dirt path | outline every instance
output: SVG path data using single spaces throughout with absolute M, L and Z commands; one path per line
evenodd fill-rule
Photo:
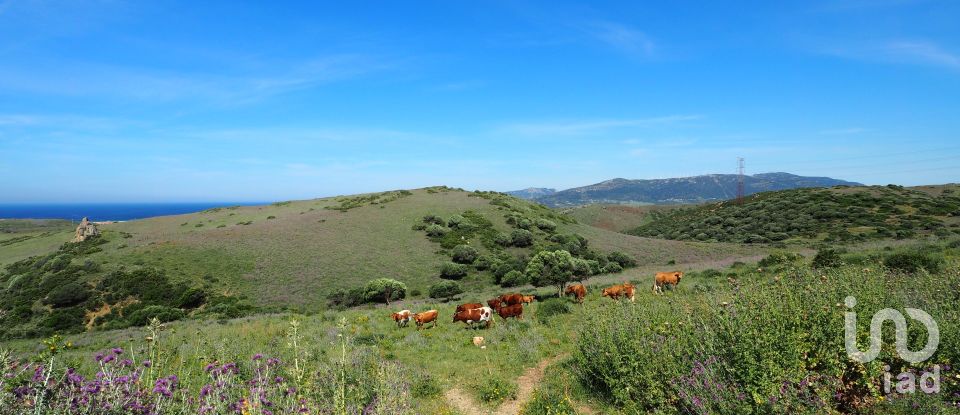
M 521 376 L 517 378 L 518 391 L 516 399 L 505 401 L 496 410 L 490 411 L 477 403 L 465 392 L 457 388 L 449 390 L 445 393 L 446 402 L 464 415 L 482 415 L 486 414 L 503 415 L 517 415 L 524 404 L 531 399 L 533 394 L 541 382 L 547 367 L 567 355 L 560 355 L 543 360 L 537 366 L 526 369 Z M 583 406 L 582 412 L 589 414 L 593 412 Z

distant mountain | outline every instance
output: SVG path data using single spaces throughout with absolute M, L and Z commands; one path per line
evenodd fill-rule
M 507 194 L 524 199 L 533 200 L 538 198 L 556 193 L 556 189 L 550 188 L 535 188 L 531 187 L 526 189 L 504 192 Z
M 587 186 L 564 190 L 541 196 L 533 196 L 533 200 L 552 207 L 573 206 L 598 203 L 613 204 L 688 204 L 731 199 L 736 197 L 738 176 L 734 174 L 713 174 L 692 177 L 645 180 L 631 180 L 618 178 Z M 828 187 L 841 185 L 860 186 L 863 184 L 825 177 L 808 177 L 780 172 L 764 173 L 744 176 L 744 191 L 746 195 L 767 191 L 817 187 Z

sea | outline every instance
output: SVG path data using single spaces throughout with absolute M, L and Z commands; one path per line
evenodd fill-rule
M 55 219 L 78 220 L 87 217 L 93 221 L 125 221 L 160 216 L 193 213 L 217 207 L 261 205 L 268 204 L 267 202 L 205 202 L 201 203 L 134 203 L 72 204 L 0 204 L 0 219 Z

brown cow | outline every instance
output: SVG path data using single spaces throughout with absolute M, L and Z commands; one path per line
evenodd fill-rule
M 466 310 L 475 309 L 483 307 L 483 303 L 467 303 L 459 305 L 458 305 L 455 312 L 460 312 Z
M 481 307 L 481 308 L 465 310 L 455 313 L 453 317 L 453 322 L 462 321 L 471 326 L 475 323 L 484 323 L 488 329 L 493 319 L 493 310 L 488 307 Z
M 395 321 L 398 327 L 406 327 L 413 317 L 413 314 L 408 310 L 402 310 L 391 314 L 391 316 Z
M 663 287 L 667 285 L 671 286 L 672 288 L 676 288 L 680 282 L 683 276 L 683 271 L 674 271 L 672 272 L 657 272 L 654 279 L 653 290 L 654 293 L 663 293 Z
M 490 308 L 495 310 L 495 309 L 499 308 L 501 304 L 501 300 L 499 298 L 495 298 L 487 301 L 487 303 Z
M 415 321 L 419 330 L 423 328 L 424 324 L 428 323 L 433 322 L 433 327 L 436 327 L 437 323 L 438 311 L 434 309 L 435 310 L 429 310 L 421 313 L 417 313 L 413 315 Z
M 513 317 L 522 320 L 523 318 L 523 304 L 514 304 L 516 305 L 503 306 L 497 309 L 497 313 L 505 320 L 508 318 Z
M 625 283 L 618 285 L 616 285 L 603 289 L 601 296 L 608 297 L 612 299 L 617 300 L 621 297 L 627 298 L 631 300 L 631 302 L 635 302 L 635 287 L 632 283 Z
M 501 305 L 511 305 L 520 304 L 523 300 L 523 295 L 516 293 L 507 293 L 509 294 L 504 294 L 499 297 L 500 302 L 501 300 Z
M 534 295 L 525 295 L 521 297 L 521 302 L 525 304 L 529 304 L 536 300 L 536 296 Z
M 571 285 L 567 287 L 565 291 L 565 295 L 574 294 L 577 302 L 581 304 L 583 303 L 586 293 L 587 292 L 585 286 L 581 284 L 574 284 L 576 285 Z

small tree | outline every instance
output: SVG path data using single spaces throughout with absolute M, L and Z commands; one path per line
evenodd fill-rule
M 466 276 L 468 272 L 468 269 L 466 265 L 449 262 L 442 265 L 440 272 L 440 276 L 445 279 L 454 279 L 458 280 Z
M 630 256 L 627 254 L 619 251 L 615 251 L 608 254 L 607 258 L 609 261 L 618 263 L 622 268 L 628 268 L 633 267 L 637 265 L 636 261 Z
M 468 245 L 458 245 L 453 249 L 452 256 L 453 261 L 458 263 L 465 264 L 472 264 L 476 260 L 479 255 L 478 250 Z
M 427 235 L 431 237 L 442 237 L 448 232 L 448 228 L 440 225 L 434 224 L 430 224 L 432 225 L 427 226 L 426 231 Z
M 431 286 L 429 290 L 429 295 L 431 298 L 442 299 L 449 301 L 454 297 L 464 292 L 460 282 L 445 280 Z
M 511 270 L 504 275 L 501 280 L 500 285 L 503 287 L 514 287 L 524 285 L 529 282 L 529 277 L 525 274 L 519 271 L 515 270 Z
M 560 250 L 555 251 L 542 251 L 536 254 L 529 262 L 526 268 L 525 272 L 534 286 L 540 287 L 553 285 L 557 287 L 559 296 L 563 296 L 563 291 L 566 284 L 574 280 L 575 272 L 578 268 L 576 260 L 568 251 Z
M 396 300 L 403 299 L 406 294 L 407 288 L 405 284 L 397 280 L 386 278 L 381 278 L 367 282 L 364 288 L 364 297 L 369 301 L 382 301 L 389 305 L 391 300 Z
M 530 231 L 523 229 L 516 229 L 511 232 L 510 238 L 513 245 L 519 247 L 526 247 L 532 245 L 533 241 L 533 235 Z

